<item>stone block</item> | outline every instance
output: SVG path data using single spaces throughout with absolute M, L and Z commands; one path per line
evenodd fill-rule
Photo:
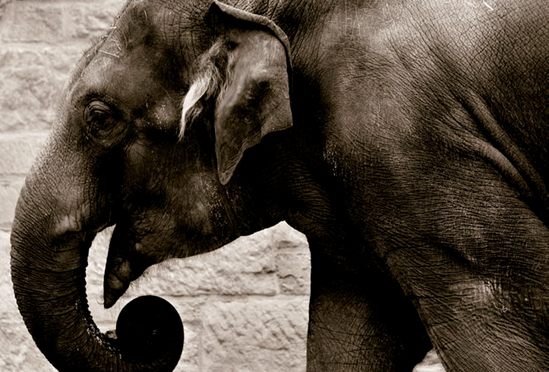
M 0 177 L 10 175 L 26 175 L 29 171 L 40 151 L 43 147 L 46 139 L 46 133 L 26 133 L 14 135 L 0 135 Z
M 32 70 L 41 67 L 47 67 L 64 74 L 67 77 L 70 71 L 82 55 L 84 50 L 89 44 L 85 42 L 75 43 L 65 44 L 61 43 L 57 45 L 37 44 L 30 43 L 26 44 L 5 44 L 0 51 L 0 69 L 10 71 L 15 69 Z
M 1 21 L 4 14 L 6 10 L 8 4 L 14 0 L 0 0 L 0 21 Z M 0 25 L 1 27 L 1 22 Z
M 58 42 L 63 39 L 63 8 L 62 4 L 51 2 L 25 2 L 13 1 L 5 7 L 3 16 L 0 25 L 0 39 L 9 42 L 45 42 L 49 43 Z
M 18 177 L 0 178 L 0 229 L 6 231 L 10 230 L 13 221 L 16 205 L 20 191 L 24 183 L 24 177 Z
M 204 362 L 203 371 L 212 372 L 290 372 L 305 371 L 306 338 L 307 330 L 307 310 L 308 302 L 306 298 L 269 299 L 258 299 L 251 298 L 238 301 L 208 303 L 204 310 L 204 318 L 205 328 L 202 340 L 204 353 Z
M 282 294 L 291 295 L 309 295 L 310 291 L 310 255 L 307 249 L 303 251 L 293 252 L 283 252 L 277 254 L 277 272 L 279 279 L 280 290 Z
M 412 372 L 444 372 L 446 371 L 439 358 L 435 351 L 436 350 L 432 350 L 427 353 L 424 359 L 421 363 L 415 366 Z
M 281 293 L 289 295 L 308 295 L 310 291 L 310 254 L 306 236 L 285 223 L 280 223 L 275 231 L 278 250 L 277 255 L 277 271 Z
M 10 268 L 10 253 L 11 249 L 10 240 L 10 233 L 0 231 L 0 319 L 7 319 L 6 314 L 18 315 L 9 320 L 22 320 L 18 313 L 17 307 L 16 305 L 12 286 Z
M 66 37 L 69 39 L 83 39 L 87 40 L 97 38 L 101 36 L 113 25 L 116 14 L 118 14 L 125 1 L 121 0 L 115 1 L 100 1 L 67 3 L 65 6 L 65 23 Z
M 125 2 L 124 0 L 97 0 L 95 1 L 53 2 L 35 1 L 14 1 L 4 7 L 4 16 L 0 24 L 0 39 L 9 42 L 42 42 L 51 44 L 75 40 L 87 40 L 101 36 L 112 25 L 115 16 L 120 10 Z
M 56 115 L 60 102 L 61 94 L 64 86 L 68 80 L 70 71 L 81 56 L 83 47 L 74 45 L 61 47 L 49 46 L 8 45 L 0 47 L 0 111 L 3 115 L 0 119 L 0 132 L 49 131 L 56 119 Z
M 290 227 L 287 223 L 283 222 L 283 223 L 278 224 L 273 232 L 274 238 L 277 242 L 277 246 L 279 250 L 290 251 L 298 250 L 303 251 L 308 251 L 308 244 L 306 236 L 302 233 Z

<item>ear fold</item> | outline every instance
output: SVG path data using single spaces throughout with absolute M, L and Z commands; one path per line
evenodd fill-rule
M 184 100 L 182 129 L 188 114 L 200 99 L 214 93 L 217 89 L 211 85 L 221 85 L 215 106 L 214 120 L 217 164 L 221 184 L 227 184 L 246 150 L 258 144 L 265 135 L 291 127 L 292 123 L 292 116 L 290 104 L 290 71 L 288 43 L 285 34 L 269 19 L 240 10 L 218 2 L 214 0 L 211 10 L 219 22 L 216 26 L 222 29 L 222 46 L 216 45 L 208 52 L 210 62 L 202 61 L 201 70 Z M 227 53 L 223 58 L 216 57 L 217 63 L 211 63 L 214 54 Z M 211 67 L 218 64 L 222 60 L 222 66 Z M 216 73 L 216 67 L 224 70 Z

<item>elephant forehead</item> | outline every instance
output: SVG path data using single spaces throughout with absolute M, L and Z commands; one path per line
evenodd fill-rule
M 99 55 L 89 62 L 89 63 L 83 71 L 82 70 L 81 79 L 82 85 L 91 86 L 97 86 L 103 83 L 105 75 L 105 71 L 111 68 L 116 62 L 110 57 Z
M 77 89 L 85 92 L 84 94 L 93 94 L 108 97 L 117 102 L 125 104 L 130 104 L 142 105 L 147 98 L 154 91 L 158 84 L 153 77 L 154 73 L 153 68 L 147 64 L 147 58 L 133 55 L 128 55 L 121 57 L 105 51 L 101 49 L 96 56 L 83 71 Z

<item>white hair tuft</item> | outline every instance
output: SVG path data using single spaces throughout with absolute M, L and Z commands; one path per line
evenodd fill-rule
M 207 69 L 203 75 L 199 76 L 191 86 L 185 97 L 183 101 L 182 115 L 181 119 L 179 135 L 180 140 L 183 139 L 185 131 L 187 124 L 187 115 L 189 112 L 204 95 L 208 90 L 211 78 L 211 72 Z

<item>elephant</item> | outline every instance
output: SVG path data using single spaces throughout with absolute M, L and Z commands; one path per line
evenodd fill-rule
M 129 0 L 107 33 L 82 55 L 64 91 L 56 125 L 26 180 L 17 204 L 11 239 L 11 272 L 17 304 L 28 329 L 44 356 L 60 371 L 162 371 L 174 368 L 172 351 L 153 356 L 126 352 L 111 338 L 98 331 L 89 314 L 84 284 L 89 246 L 97 233 L 114 224 L 104 276 L 104 306 L 111 307 L 146 268 L 167 259 L 182 258 L 216 249 L 236 239 L 284 221 L 306 235 L 311 253 L 311 290 L 307 344 L 307 371 L 410 371 L 434 347 L 447 371 L 549 371 L 549 148 L 549 6 L 546 1 L 332 0 L 271 1 L 265 0 Z

